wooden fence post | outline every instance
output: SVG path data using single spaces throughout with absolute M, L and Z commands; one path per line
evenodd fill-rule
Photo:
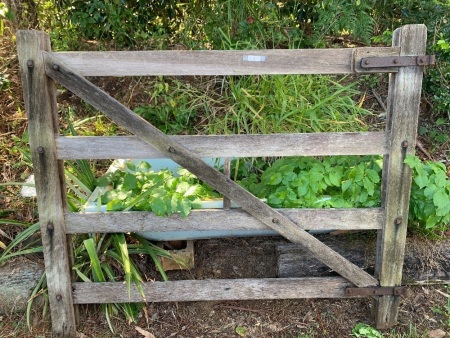
M 71 283 L 70 261 L 71 252 L 65 231 L 64 212 L 66 207 L 64 173 L 62 162 L 57 160 L 55 138 L 59 133 L 57 109 L 54 82 L 46 76 L 43 62 L 42 51 L 50 51 L 50 39 L 46 33 L 38 31 L 18 31 L 17 36 L 17 45 L 25 102 L 29 123 L 29 131 L 30 147 L 35 177 L 44 256 L 52 323 L 53 337 L 68 337 L 75 336 L 76 326 Z
M 407 154 L 414 154 L 418 121 L 423 71 L 422 66 L 410 66 L 408 67 L 399 67 L 398 73 L 390 74 L 387 125 L 390 141 L 389 154 L 384 157 L 383 172 L 383 188 L 382 205 L 385 209 L 385 217 L 383 229 L 379 230 L 377 248 L 377 258 L 375 275 L 379 278 L 381 286 L 401 286 L 402 270 L 406 239 L 411 181 L 411 170 L 403 163 Z M 393 38 L 393 46 L 401 47 L 400 56 L 424 55 L 426 47 L 426 35 L 427 31 L 425 25 L 408 25 L 395 30 Z M 399 301 L 399 296 L 389 296 L 380 296 L 375 302 L 374 312 L 377 329 L 387 328 L 395 324 L 397 320 Z

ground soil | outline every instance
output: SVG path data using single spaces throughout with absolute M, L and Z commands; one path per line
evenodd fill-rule
M 323 299 L 266 300 L 203 302 L 157 303 L 148 303 L 137 323 L 127 323 L 119 316 L 113 319 L 116 331 L 114 335 L 110 331 L 99 306 L 80 306 L 80 324 L 78 328 L 81 337 L 240 337 L 350 337 L 353 328 L 359 323 L 374 325 L 371 315 L 372 302 L 370 298 L 337 300 Z M 188 271 L 169 271 L 170 280 L 181 279 L 230 278 L 277 277 L 276 245 L 286 243 L 282 238 L 244 238 L 201 240 L 195 242 L 195 267 Z M 442 285 L 409 286 L 410 294 L 402 298 L 399 314 L 398 324 L 393 328 L 384 332 L 385 337 L 427 337 L 430 331 L 439 329 L 450 333 L 446 317 L 435 310 L 445 308 L 447 288 Z M 50 320 L 48 315 L 42 317 L 41 308 L 35 308 L 32 320 L 32 332 L 26 328 L 25 315 L 21 314 L 4 315 L 0 322 L 0 337 L 50 337 Z M 152 265 L 143 261 L 139 264 L 146 264 L 146 274 L 149 280 L 157 276 Z

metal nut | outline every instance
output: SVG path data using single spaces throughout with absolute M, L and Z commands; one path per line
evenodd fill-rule
M 275 218 L 273 218 L 272 221 L 272 223 L 277 224 L 279 223 L 279 219 Z
M 56 64 L 53 64 L 52 67 L 52 68 L 57 71 L 61 68 Z
M 402 222 L 402 217 L 397 217 L 394 221 L 394 222 L 396 225 L 400 225 Z
M 401 144 L 402 148 L 407 148 L 408 146 L 408 141 L 404 140 L 404 142 L 403 140 Z
M 27 60 L 27 67 L 29 68 L 33 68 L 34 66 L 34 61 L 32 60 Z
M 45 153 L 44 152 L 44 148 L 42 146 L 38 146 L 36 149 L 39 154 Z
M 59 301 L 63 300 L 62 299 L 62 295 L 61 294 L 57 294 L 56 296 L 56 300 Z

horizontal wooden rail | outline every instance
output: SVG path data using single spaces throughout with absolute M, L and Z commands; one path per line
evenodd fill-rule
M 135 285 L 132 285 L 130 294 L 128 294 L 127 286 L 122 282 L 94 283 L 72 283 L 74 304 L 111 303 L 139 302 L 202 301 L 261 299 L 287 299 L 310 298 L 355 298 L 355 296 L 349 296 L 345 295 L 345 289 L 354 285 L 340 277 L 318 278 L 277 278 L 255 279 L 227 279 L 205 280 L 186 280 L 162 282 L 151 282 L 142 284 L 145 299 Z
M 83 233 L 132 232 L 148 231 L 155 232 L 225 230 L 231 231 L 240 230 L 268 230 L 272 229 L 241 209 L 224 210 L 218 209 L 194 209 L 189 216 L 183 219 L 178 213 L 167 217 L 157 216 L 150 212 L 117 212 L 65 213 L 66 229 L 67 234 Z M 298 224 L 299 228 L 307 230 L 323 230 L 328 229 L 357 230 L 382 229 L 383 209 L 379 208 L 362 208 L 360 209 L 276 209 L 282 214 Z
M 315 156 L 338 155 L 369 155 L 386 154 L 388 150 L 387 134 L 383 132 L 353 132 L 351 133 L 316 133 L 294 134 L 248 135 L 172 136 L 170 137 L 180 143 L 200 157 L 253 157 L 276 156 Z M 142 140 L 135 136 L 87 137 L 61 137 L 56 138 L 58 159 L 108 159 L 125 158 L 129 159 L 142 158 L 164 158 L 165 156 Z
M 372 47 L 368 48 L 305 49 L 299 50 L 276 49 L 271 50 L 223 51 L 212 50 L 190 51 L 183 50 L 157 51 L 70 52 L 52 52 L 52 56 L 56 58 L 81 75 L 86 76 L 145 76 L 168 75 L 176 76 L 191 75 L 249 75 L 272 74 L 343 74 L 359 72 L 396 72 L 398 68 L 378 69 L 364 69 L 360 67 L 362 57 L 391 56 L 399 56 L 399 49 L 394 47 Z

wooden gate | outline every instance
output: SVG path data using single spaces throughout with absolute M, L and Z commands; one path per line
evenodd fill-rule
M 49 297 L 54 336 L 73 336 L 76 328 L 74 304 L 122 302 L 140 302 L 144 299 L 135 286 L 129 295 L 124 283 L 85 283 L 71 282 L 71 235 L 78 233 L 158 231 L 223 228 L 232 229 L 273 229 L 291 241 L 300 244 L 319 260 L 343 276 L 330 278 L 290 278 L 174 281 L 144 283 L 145 300 L 153 302 L 240 299 L 333 298 L 373 296 L 376 326 L 383 329 L 396 323 L 398 309 L 406 234 L 411 177 L 410 170 L 403 163 L 406 154 L 414 154 L 422 79 L 423 65 L 432 63 L 432 57 L 425 56 L 426 30 L 425 25 L 408 25 L 395 30 L 392 47 L 301 50 L 101 52 L 51 52 L 49 36 L 40 31 L 18 31 L 17 41 L 25 101 L 29 122 L 29 136 L 35 176 Z M 89 76 L 211 75 L 379 73 L 390 72 L 387 124 L 386 131 L 379 132 L 206 136 L 167 136 L 84 78 Z M 165 157 L 174 160 L 241 207 L 235 210 L 194 211 L 186 220 L 176 215 L 164 219 L 145 212 L 89 213 L 68 213 L 66 203 L 63 161 L 70 159 L 152 158 Z M 275 210 L 242 188 L 229 178 L 204 163 L 201 157 L 319 156 L 328 155 L 360 155 L 377 154 L 384 155 L 381 208 L 355 209 L 317 209 Z M 58 82 L 135 135 L 127 137 L 60 137 L 54 81 Z M 377 259 L 375 276 L 369 275 L 304 230 L 321 228 L 346 229 L 378 229 Z

